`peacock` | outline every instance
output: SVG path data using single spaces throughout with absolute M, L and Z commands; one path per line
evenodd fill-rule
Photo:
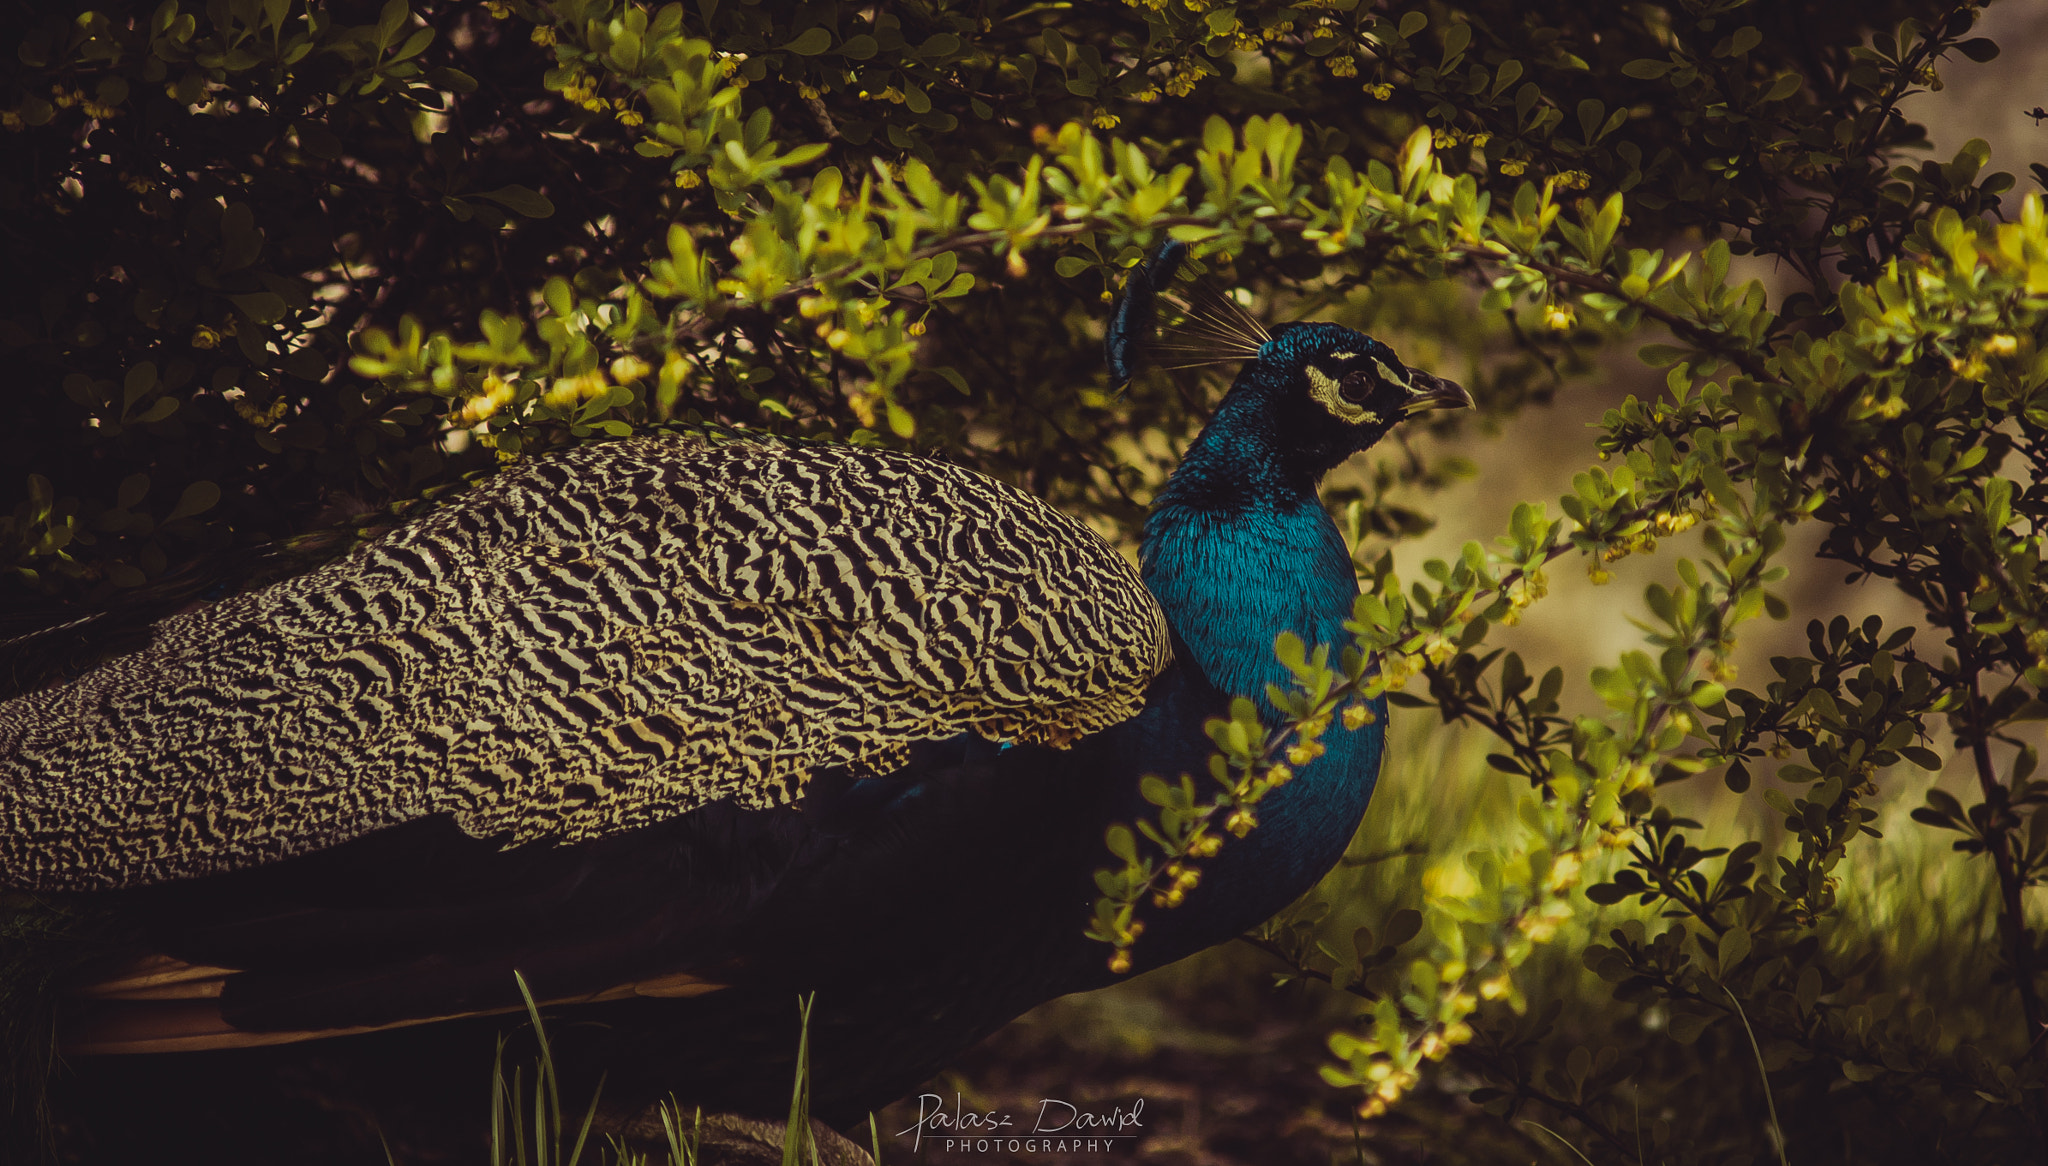
M 1405 365 L 1382 343 L 1331 322 L 1265 326 L 1216 297 L 1208 330 L 1162 351 L 1187 363 L 1242 362 L 1232 387 L 1151 506 L 1136 569 L 1089 528 L 1021 491 L 960 467 L 895 451 L 708 433 L 630 437 L 527 460 L 428 515 L 312 572 L 159 621 L 141 647 L 0 704 L 0 883 L 73 912 L 81 935 L 55 1021 L 87 1127 L 98 1099 L 152 1096 L 169 1112 L 225 1091 L 300 1082 L 239 1135 L 248 1160 L 300 1160 L 336 1140 L 333 1094 L 348 1090 L 388 1125 L 435 1093 L 479 1094 L 493 1034 L 524 1008 L 518 976 L 555 1020 L 552 1050 L 565 1078 L 604 1079 L 604 1112 L 623 1123 L 670 1095 L 712 1110 L 771 1116 L 788 1112 L 798 995 L 813 996 L 808 1031 L 812 1113 L 841 1127 L 913 1089 L 961 1051 L 1042 1001 L 1111 982 L 1106 948 L 1084 937 L 1107 825 L 1145 815 L 1141 776 L 1207 771 L 1205 723 L 1243 695 L 1275 719 L 1266 686 L 1288 680 L 1272 646 L 1283 629 L 1311 644 L 1339 642 L 1357 590 L 1348 551 L 1316 494 L 1323 475 L 1418 411 L 1472 404 L 1460 386 Z M 1385 717 L 1325 735 L 1326 753 L 1262 802 L 1259 829 L 1223 849 L 1182 907 L 1157 914 L 1135 952 L 1140 971 L 1222 942 L 1278 912 L 1336 864 L 1360 824 L 1381 766 Z M 1113 377 L 1126 380 L 1186 248 L 1170 242 L 1134 270 L 1106 338 Z M 160 1145 L 146 1126 L 132 1146 L 99 1132 L 108 1160 Z

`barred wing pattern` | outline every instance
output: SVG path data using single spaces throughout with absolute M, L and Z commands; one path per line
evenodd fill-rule
M 666 819 L 719 799 L 759 808 L 796 800 L 813 768 L 842 766 L 880 774 L 901 763 L 910 742 L 961 733 L 1061 745 L 1134 715 L 1171 654 L 1164 617 L 1132 567 L 1093 531 L 1023 492 L 959 467 L 880 450 L 652 436 L 584 447 L 511 470 L 440 510 L 313 573 L 161 622 L 148 646 L 63 685 L 0 704 L 0 883 L 46 890 L 103 889 L 222 872 L 320 849 L 402 821 L 448 811 L 469 834 L 514 842 L 586 840 Z

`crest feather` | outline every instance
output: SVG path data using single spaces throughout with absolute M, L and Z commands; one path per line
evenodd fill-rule
M 1154 347 L 1161 368 L 1182 369 L 1239 363 L 1255 358 L 1264 344 L 1273 338 L 1265 325 L 1232 298 L 1205 284 L 1196 284 L 1187 302 L 1175 304 L 1185 319 L 1169 327 Z

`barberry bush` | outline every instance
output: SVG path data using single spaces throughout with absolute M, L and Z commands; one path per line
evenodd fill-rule
M 1431 441 L 1387 452 L 1329 494 L 1365 585 L 1346 645 L 1275 644 L 1300 682 L 1275 733 L 1249 707 L 1216 724 L 1212 773 L 1159 775 L 1156 818 L 1110 832 L 1092 931 L 1115 967 L 1233 839 L 1257 828 L 1257 801 L 1372 695 L 1490 738 L 1489 777 L 1518 807 L 1415 906 L 1360 927 L 1355 878 L 1252 937 L 1292 977 L 1353 1002 L 1323 1072 L 1371 1128 L 1412 1104 L 1451 1105 L 1504 1131 L 1431 1148 L 1438 1161 L 1570 1152 L 1594 1161 L 2019 1161 L 2048 1154 L 2048 1033 L 2037 887 L 2048 865 L 2048 782 L 2035 776 L 2048 658 L 2041 533 L 2048 510 L 2048 212 L 1975 142 L 1928 144 L 1902 103 L 1996 53 L 1970 3 L 1537 0 L 1378 6 L 1358 0 L 818 3 L 254 0 L 53 6 L 17 0 L 2 18 L 15 55 L 0 74 L 0 346 L 14 374 L 0 450 L 0 611 L 21 627 L 112 607 L 143 616 L 317 564 L 508 463 L 585 440 L 702 424 L 926 451 L 1018 483 L 1125 540 L 1223 385 L 1154 372 L 1112 397 L 1097 355 L 1106 305 L 1127 268 L 1167 237 L 1193 246 L 1195 275 L 1272 318 L 1328 318 L 1370 328 L 1475 389 L 1477 415 L 1431 420 Z M 1563 570 L 1607 576 L 1663 539 L 1682 545 L 1611 618 L 1638 621 L 1642 647 L 1588 670 L 1522 654 L 1516 624 Z M 1416 563 L 1404 542 L 1436 525 L 1435 499 L 1493 433 L 1498 455 L 1574 463 L 1450 559 Z M 1631 360 L 1650 372 L 1641 393 L 1591 410 L 1582 449 L 1517 448 L 1519 415 L 1586 408 L 1592 375 Z M 1909 852 L 1952 901 L 1941 929 L 1879 927 L 1872 872 Z M 1813 573 L 1855 576 L 1916 611 L 1908 624 L 1858 610 L 1795 610 L 1784 581 Z M 1780 620 L 1808 630 L 1760 676 L 1731 668 L 1736 646 Z M 1697 816 L 1710 786 L 1758 811 Z M 1945 771 L 1908 819 L 1882 807 Z

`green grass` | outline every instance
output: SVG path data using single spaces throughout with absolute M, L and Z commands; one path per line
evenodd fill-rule
M 580 1120 L 571 1127 L 564 1119 L 559 1080 L 544 1020 L 523 976 L 515 974 L 538 1050 L 532 1065 L 515 1066 L 508 1078 L 505 1063 L 506 1035 L 499 1038 L 491 1076 L 489 1166 L 581 1166 L 586 1149 L 593 1153 L 593 1166 L 654 1166 L 649 1154 L 626 1145 L 616 1134 L 607 1137 L 608 1147 L 590 1141 L 603 1089 L 602 1078 L 594 1088 Z M 819 1151 L 812 1133 L 809 1111 L 810 1074 L 808 1036 L 814 996 L 798 1000 L 801 1023 L 790 1110 L 783 1143 L 782 1166 L 819 1166 Z M 704 1114 L 699 1107 L 686 1122 L 681 1104 L 672 1097 L 658 1104 L 667 1166 L 697 1166 L 704 1141 Z M 871 1118 L 870 1130 L 879 1164 L 880 1140 Z

